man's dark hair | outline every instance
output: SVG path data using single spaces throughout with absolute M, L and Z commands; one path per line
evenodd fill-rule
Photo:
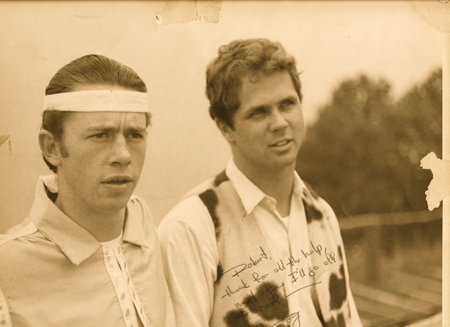
M 68 92 L 72 92 L 76 87 L 84 85 L 90 85 L 107 84 L 121 87 L 140 92 L 147 92 L 146 85 L 136 72 L 129 67 L 115 60 L 101 55 L 89 54 L 72 61 L 57 71 L 50 81 L 44 94 L 49 95 Z M 41 129 L 51 132 L 57 140 L 61 140 L 63 133 L 63 124 L 71 112 L 52 110 L 47 110 L 43 112 Z M 57 168 L 47 161 L 44 156 L 44 160 L 50 169 L 56 173 Z M 150 114 L 146 114 L 147 126 L 150 122 Z
M 208 65 L 206 75 L 206 94 L 210 102 L 209 114 L 214 120 L 221 121 L 233 129 L 233 117 L 240 105 L 239 92 L 241 88 L 242 80 L 247 77 L 253 82 L 257 81 L 261 77 L 270 75 L 274 73 L 285 71 L 289 73 L 295 89 L 301 102 L 302 99 L 301 86 L 294 56 L 288 54 L 280 43 L 264 39 L 258 39 L 236 40 L 219 48 L 218 57 Z

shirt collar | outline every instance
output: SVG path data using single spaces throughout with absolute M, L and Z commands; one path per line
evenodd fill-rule
M 151 228 L 144 225 L 143 217 L 149 216 L 150 214 L 148 211 L 147 207 L 143 206 L 141 202 L 137 196 L 132 195 L 127 205 L 127 215 L 125 220 L 122 241 L 134 244 L 138 246 L 149 247 L 148 240 L 150 239 L 145 235 Z
M 306 188 L 305 184 L 304 183 L 296 171 L 294 171 L 294 181 L 293 190 L 293 194 L 297 196 L 304 196 L 304 192 Z
M 30 218 L 35 224 L 39 230 L 61 250 L 73 264 L 78 265 L 91 256 L 100 247 L 100 243 L 86 230 L 79 225 L 60 210 L 49 198 L 47 194 L 46 188 L 53 193 L 57 192 L 57 178 L 55 174 L 48 176 L 41 176 L 37 183 L 34 202 L 31 209 Z M 143 240 L 141 227 L 135 216 L 135 209 L 128 210 L 129 206 L 127 204 L 127 218 L 125 223 L 123 240 L 139 245 L 144 245 Z
M 260 202 L 266 198 L 273 199 L 257 187 L 254 183 L 250 181 L 244 173 L 238 168 L 233 160 L 230 160 L 226 168 L 226 173 L 230 180 L 233 184 L 242 202 L 246 212 L 246 214 L 250 214 Z M 294 172 L 294 183 L 293 192 L 296 196 L 301 195 L 304 187 L 304 184 L 295 170 Z

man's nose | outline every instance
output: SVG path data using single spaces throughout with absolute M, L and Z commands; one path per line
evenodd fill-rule
M 131 160 L 131 157 L 127 141 L 124 135 L 120 134 L 115 137 L 113 145 L 113 151 L 111 159 L 111 163 L 114 165 L 126 165 L 130 164 Z
M 277 109 L 273 109 L 271 113 L 271 124 L 270 126 L 272 131 L 275 131 L 283 129 L 287 127 L 288 125 L 287 119 L 286 118 L 282 112 L 280 112 L 280 110 L 276 108 Z

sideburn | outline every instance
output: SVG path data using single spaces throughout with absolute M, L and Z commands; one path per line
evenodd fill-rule
M 69 155 L 68 151 L 65 144 L 62 140 L 58 140 L 59 146 L 60 151 L 62 159 L 63 158 L 67 158 Z

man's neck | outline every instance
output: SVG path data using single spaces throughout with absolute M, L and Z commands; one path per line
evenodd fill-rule
M 71 205 L 71 201 L 66 201 L 63 194 L 58 194 L 55 204 L 56 206 L 75 222 L 90 233 L 98 242 L 103 242 L 111 240 L 119 236 L 123 229 L 125 218 L 126 209 L 124 208 L 118 211 L 112 212 L 95 212 L 87 210 L 83 210 L 84 206 Z
M 287 216 L 290 212 L 290 202 L 293 190 L 294 180 L 294 167 L 285 167 L 284 169 L 274 170 L 263 169 L 257 170 L 253 169 L 249 169 L 236 163 L 237 166 L 247 178 L 255 184 L 262 191 L 269 196 L 274 198 L 277 202 L 277 209 L 281 216 Z

